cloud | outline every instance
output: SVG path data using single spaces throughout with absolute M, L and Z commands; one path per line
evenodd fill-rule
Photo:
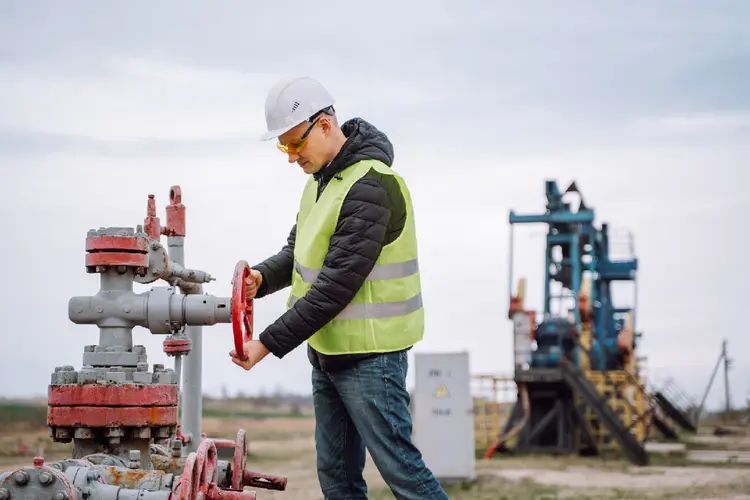
M 86 75 L 78 76 L 60 75 L 50 78 L 41 77 L 37 69 L 11 63 L 0 68 L 0 90 L 7 100 L 7 111 L 0 120 L 24 131 L 81 136 L 94 140 L 125 141 L 158 139 L 194 141 L 236 139 L 251 132 L 259 135 L 261 129 L 256 119 L 254 130 L 249 125 L 250 117 L 257 113 L 257 102 L 238 99 L 242 94 L 259 95 L 273 80 L 273 76 L 218 70 L 203 71 L 199 68 L 148 60 L 136 57 L 122 58 L 115 57 L 101 62 L 106 71 L 96 76 Z
M 661 116 L 645 117 L 635 120 L 632 126 L 632 132 L 647 137 L 653 137 L 663 140 L 667 138 L 687 138 L 691 140 L 699 140 L 707 137 L 712 140 L 730 137 L 735 139 L 750 132 L 750 112 L 746 111 L 738 112 L 708 112 L 669 116 Z
M 97 292 L 97 279 L 83 270 L 85 233 L 92 227 L 142 224 L 147 193 L 155 193 L 161 216 L 170 185 L 181 184 L 188 209 L 187 264 L 219 276 L 206 292 L 227 296 L 232 269 L 239 258 L 255 263 L 280 249 L 292 224 L 305 177 L 269 144 L 256 141 L 264 127 L 263 104 L 268 87 L 283 74 L 304 73 L 319 77 L 335 94 L 342 117 L 363 116 L 388 133 L 396 148 L 396 169 L 405 175 L 416 203 L 428 325 L 427 335 L 416 352 L 469 349 L 473 372 L 510 371 L 512 348 L 508 318 L 508 211 L 543 212 L 545 179 L 558 179 L 562 189 L 574 179 L 601 221 L 632 230 L 640 263 L 638 320 L 651 367 L 674 376 L 694 394 L 702 391 L 722 335 L 738 353 L 750 347 L 732 319 L 750 289 L 736 270 L 747 242 L 741 228 L 750 205 L 746 194 L 750 98 L 746 91 L 750 53 L 747 3 L 647 2 L 617 6 L 581 1 L 575 10 L 552 1 L 534 9 L 517 3 L 477 4 L 393 2 L 365 10 L 350 1 L 321 5 L 228 2 L 212 7 L 190 1 L 142 5 L 5 2 L 0 12 L 0 176 L 0 257 L 8 264 L 2 306 L 8 332 L 27 341 L 0 352 L 0 377 L 15 382 L 0 387 L 0 395 L 43 393 L 55 364 L 80 365 L 83 344 L 96 342 L 97 331 L 67 321 L 67 299 Z M 309 367 L 302 347 L 280 362 L 272 358 L 247 375 L 228 362 L 232 329 L 220 325 L 204 329 L 204 388 L 209 392 L 270 389 L 277 385 L 309 392 Z M 526 227 L 516 233 L 513 277 L 527 276 L 530 305 L 539 308 L 542 294 L 544 227 Z M 256 320 L 260 328 L 283 313 L 285 292 L 259 301 Z M 148 348 L 151 362 L 170 362 L 161 351 L 161 338 L 139 330 L 135 337 Z M 739 360 L 733 373 L 735 401 L 742 398 L 750 368 Z

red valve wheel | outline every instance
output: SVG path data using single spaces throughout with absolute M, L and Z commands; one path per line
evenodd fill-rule
M 246 433 L 244 429 L 239 429 L 235 443 L 233 460 L 231 486 L 235 490 L 243 490 L 244 482 L 244 476 L 247 458 L 247 450 Z
M 218 480 L 217 453 L 216 447 L 212 440 L 208 439 L 203 439 L 200 443 L 196 451 L 189 454 L 185 461 L 183 471 L 173 488 L 172 493 L 179 493 L 178 500 L 194 500 L 210 498 L 209 492 L 215 485 Z
M 253 299 L 246 299 L 246 280 L 250 275 L 250 266 L 246 261 L 242 260 L 237 263 L 234 271 L 231 312 L 235 349 L 238 359 L 244 361 L 247 359 L 244 353 L 243 344 L 253 338 Z

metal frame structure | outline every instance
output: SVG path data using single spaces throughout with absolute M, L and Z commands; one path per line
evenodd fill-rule
M 583 328 L 583 314 L 592 314 L 592 344 L 588 358 L 593 369 L 604 370 L 623 368 L 627 360 L 617 359 L 619 353 L 635 350 L 635 338 L 631 341 L 625 337 L 636 329 L 637 279 L 638 258 L 633 257 L 623 260 L 612 260 L 610 256 L 610 238 L 608 224 L 604 223 L 599 229 L 595 225 L 595 211 L 585 205 L 582 197 L 577 211 L 572 211 L 570 203 L 563 202 L 563 195 L 569 193 L 579 193 L 576 184 L 572 183 L 565 193 L 560 193 L 556 182 L 547 180 L 545 193 L 547 200 L 546 213 L 538 215 L 518 215 L 512 210 L 509 217 L 511 240 L 509 285 L 513 284 L 513 231 L 516 224 L 546 224 L 549 228 L 546 236 L 545 275 L 542 320 L 545 324 L 542 328 L 553 325 L 556 320 L 567 323 L 571 323 L 575 332 L 581 332 Z M 632 306 L 618 307 L 613 303 L 611 284 L 618 281 L 633 282 Z M 534 366 L 556 366 L 560 358 L 557 349 L 538 352 Z M 583 362 L 580 345 L 568 345 L 575 350 L 574 358 L 579 368 Z M 565 334 L 553 335 L 560 343 L 557 347 L 564 349 Z M 629 328 L 625 329 L 629 314 L 631 318 Z M 618 348 L 618 336 L 621 340 L 622 347 Z M 632 242 L 628 241 L 629 249 L 632 253 Z M 552 288 L 562 288 L 557 294 Z M 615 355 L 613 359 L 606 359 L 608 355 Z M 559 314 L 565 308 L 567 314 Z
M 142 500 L 256 499 L 255 491 L 243 491 L 246 486 L 284 491 L 287 479 L 246 471 L 247 444 L 244 430 L 240 429 L 235 440 L 209 438 L 202 434 L 202 327 L 223 323 L 232 323 L 235 350 L 242 354 L 242 343 L 252 338 L 253 302 L 245 297 L 245 279 L 250 273 L 246 261 L 236 263 L 231 298 L 203 294 L 202 284 L 214 280 L 207 272 L 184 268 L 185 214 L 180 186 L 171 187 L 166 226 L 161 227 L 153 195 L 149 195 L 145 223 L 136 227 L 105 227 L 87 232 L 85 270 L 100 277 L 100 290 L 96 295 L 70 298 L 68 316 L 74 324 L 96 325 L 99 330 L 99 343 L 83 347 L 82 368 L 65 365 L 54 368 L 48 393 L 48 427 L 53 441 L 74 444 L 71 458 L 46 465 L 44 457 L 36 457 L 31 466 L 0 474 L 0 500 L 39 499 Z M 174 369 L 156 363 L 150 368 L 145 347 L 133 343 L 133 328 L 144 327 L 153 334 L 164 335 L 164 352 L 175 359 Z M 155 286 L 145 293 L 134 293 L 134 283 L 148 284 L 163 280 L 168 286 Z M 182 385 L 182 425 L 177 421 L 181 381 Z M 219 460 L 219 450 L 228 448 L 231 460 Z M 167 249 L 161 244 L 161 236 L 167 236 Z
M 649 397 L 639 380 L 636 352 L 635 315 L 637 301 L 636 274 L 639 262 L 633 255 L 621 260 L 612 258 L 611 238 L 607 224 L 595 226 L 595 211 L 585 204 L 574 182 L 562 194 L 554 180 L 548 180 L 545 187 L 546 209 L 542 214 L 522 215 L 510 212 L 509 294 L 510 298 L 509 318 L 513 321 L 515 381 L 518 387 L 517 402 L 498 442 L 487 450 L 488 458 L 498 450 L 548 453 L 601 452 L 609 448 L 621 449 L 635 464 L 647 464 L 649 459 L 643 447 L 649 433 L 652 414 Z M 519 281 L 517 292 L 513 295 L 513 229 L 515 224 L 543 224 L 547 225 L 544 294 L 541 314 L 524 308 L 525 279 Z M 612 284 L 618 281 L 633 282 L 633 304 L 625 306 L 613 303 Z M 562 198 L 569 193 L 577 193 L 581 199 L 577 211 Z

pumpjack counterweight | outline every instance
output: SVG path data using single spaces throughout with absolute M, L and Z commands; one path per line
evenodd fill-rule
M 96 295 L 70 298 L 68 311 L 70 322 L 99 327 L 99 344 L 84 346 L 80 370 L 69 364 L 54 368 L 48 390 L 48 425 L 51 438 L 57 442 L 74 444 L 71 458 L 48 464 L 38 456 L 30 466 L 0 474 L 0 500 L 39 499 L 143 500 L 256 499 L 255 491 L 244 491 L 245 486 L 277 490 L 286 489 L 286 478 L 246 471 L 247 445 L 244 429 L 239 429 L 235 440 L 208 438 L 200 432 L 201 395 L 192 384 L 182 394 L 192 403 L 183 408 L 183 419 L 191 423 L 182 427 L 178 420 L 183 356 L 191 379 L 200 387 L 200 336 L 185 333 L 191 327 L 211 326 L 220 323 L 232 323 L 235 348 L 241 351 L 242 343 L 252 337 L 253 301 L 245 298 L 244 280 L 250 269 L 244 260 L 236 265 L 231 298 L 202 294 L 202 285 L 215 279 L 207 272 L 184 267 L 185 210 L 179 185 L 171 188 L 165 228 L 156 216 L 155 197 L 149 194 L 145 224 L 135 227 L 104 227 L 87 232 L 85 271 L 99 275 L 100 289 Z M 159 364 L 149 365 L 146 347 L 134 343 L 134 327 L 146 328 L 153 334 L 164 335 L 164 352 L 175 359 L 175 369 Z M 142 293 L 134 292 L 134 283 L 147 284 L 160 280 L 167 282 Z M 218 459 L 218 448 L 231 448 L 232 461 Z M 160 242 L 162 234 L 168 237 L 167 249 Z

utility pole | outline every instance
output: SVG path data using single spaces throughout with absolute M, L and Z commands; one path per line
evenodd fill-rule
M 727 353 L 727 342 L 725 339 L 722 344 L 722 355 L 724 362 L 725 393 L 725 408 L 724 419 L 726 423 L 729 419 L 731 408 L 730 394 L 729 383 L 729 379 L 728 375 L 730 364 L 730 360 Z
M 696 414 L 696 422 L 700 419 L 706 400 L 718 371 L 721 366 L 723 361 L 724 368 L 725 400 L 725 407 L 722 420 L 727 423 L 731 409 L 731 405 L 728 372 L 732 361 L 728 358 L 727 341 L 723 339 L 721 353 L 717 360 L 699 407 Z

